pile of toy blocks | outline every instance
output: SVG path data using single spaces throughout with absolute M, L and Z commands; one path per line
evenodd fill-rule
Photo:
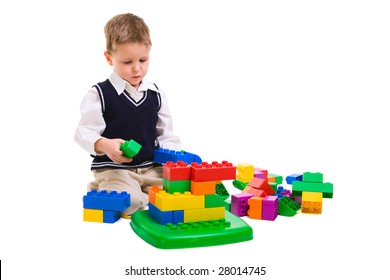
M 83 220 L 89 222 L 112 223 L 116 222 L 120 217 L 122 212 L 130 206 L 130 196 L 127 192 L 123 192 L 119 193 L 115 191 L 110 192 L 105 190 L 101 191 L 93 190 L 87 193 L 83 198 Z
M 149 215 L 160 224 L 173 224 L 217 220 L 225 218 L 225 205 L 224 201 L 216 192 L 216 187 L 217 183 L 223 180 L 233 180 L 236 176 L 236 167 L 227 161 L 210 163 L 204 162 L 200 164 L 195 162 L 190 165 L 180 160 L 176 163 L 168 161 L 163 166 L 163 190 L 154 185 L 149 191 Z
M 241 193 L 232 195 L 231 200 L 230 211 L 234 214 L 241 217 L 244 216 L 255 219 L 269 220 L 274 221 L 278 215 L 291 217 L 300 211 L 303 213 L 311 213 L 318 214 L 322 213 L 322 198 L 333 198 L 333 183 L 323 183 L 323 174 L 318 172 L 305 172 L 302 174 L 293 174 L 286 177 L 286 183 L 292 186 L 292 191 L 286 189 L 280 185 L 283 181 L 283 176 L 274 174 L 269 174 L 267 170 L 253 167 L 253 165 L 246 163 L 237 164 L 237 177 L 233 182 L 233 186 L 242 191 Z

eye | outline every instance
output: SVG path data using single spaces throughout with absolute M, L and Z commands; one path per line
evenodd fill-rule
M 126 64 L 131 64 L 133 62 L 131 61 L 126 61 L 122 63 Z
M 147 62 L 149 60 L 146 58 L 142 59 L 140 59 L 140 62 L 143 63 Z

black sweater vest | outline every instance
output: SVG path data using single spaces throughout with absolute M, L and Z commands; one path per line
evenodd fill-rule
M 154 151 L 157 144 L 157 136 L 156 127 L 158 119 L 158 112 L 161 106 L 161 98 L 159 93 L 151 90 L 147 90 L 142 98 L 137 102 L 133 99 L 125 92 L 118 95 L 111 82 L 107 79 L 106 81 L 99 83 L 95 86 L 99 94 L 102 107 L 103 115 L 106 124 L 106 128 L 102 134 L 103 137 L 111 139 L 116 138 L 120 138 L 126 140 L 132 139 L 142 145 L 142 147 L 138 154 L 134 157 L 132 163 L 116 164 L 106 156 L 95 156 L 91 166 L 91 170 L 106 168 L 136 168 L 149 166 L 153 164 Z

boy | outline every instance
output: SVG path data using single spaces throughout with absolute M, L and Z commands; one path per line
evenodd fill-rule
M 148 202 L 147 190 L 153 185 L 162 186 L 162 167 L 153 163 L 154 151 L 157 146 L 173 150 L 180 150 L 181 146 L 180 140 L 174 133 L 172 127 L 172 120 L 165 95 L 160 91 L 156 85 L 144 79 L 148 71 L 149 59 L 149 52 L 152 46 L 149 30 L 143 19 L 135 15 L 129 13 L 117 15 L 108 21 L 104 29 L 106 40 L 106 49 L 104 55 L 109 65 L 113 67 L 113 71 L 107 80 L 97 84 L 91 88 L 84 98 L 81 105 L 81 119 L 75 133 L 75 141 L 94 157 L 91 167 L 95 180 L 88 185 L 89 190 L 127 191 L 131 195 L 131 206 L 122 213 L 122 217 L 129 218 L 132 213 L 147 206 Z M 120 144 L 131 138 L 143 146 L 137 155 L 132 158 L 125 157 L 120 149 Z

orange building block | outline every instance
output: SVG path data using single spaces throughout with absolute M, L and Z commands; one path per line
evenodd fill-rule
M 194 195 L 200 195 L 215 194 L 216 192 L 216 183 L 215 181 L 211 181 L 201 182 L 191 181 L 191 193 Z
M 247 213 L 249 217 L 249 218 L 256 219 L 262 219 L 262 205 L 263 197 L 253 197 L 248 200 L 248 202 L 249 208 Z
M 155 205 L 155 203 L 156 193 L 157 193 L 162 190 L 162 189 L 157 186 L 153 186 L 149 189 L 148 193 L 149 197 L 149 202 L 154 205 Z
M 323 196 L 321 192 L 307 192 L 303 191 L 302 194 L 302 199 L 301 212 L 304 213 L 308 213 L 321 214 L 322 212 L 322 196 Z

